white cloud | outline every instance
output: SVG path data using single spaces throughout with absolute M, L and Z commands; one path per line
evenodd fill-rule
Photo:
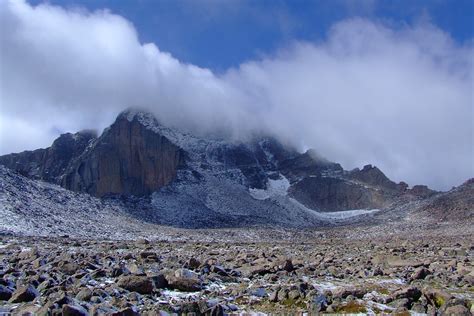
M 446 33 L 427 23 L 398 29 L 361 19 L 347 20 L 334 25 L 325 42 L 316 44 L 298 42 L 270 57 L 246 63 L 219 76 L 209 70 L 182 63 L 151 43 L 141 45 L 133 25 L 123 18 L 106 11 L 93 12 L 68 10 L 48 5 L 32 6 L 22 1 L 1 1 L 0 6 L 0 153 L 49 146 L 59 131 L 73 131 L 85 128 L 102 128 L 111 123 L 116 114 L 126 107 L 136 105 L 152 110 L 165 124 L 174 125 L 201 132 L 225 132 L 237 138 L 264 130 L 300 147 L 314 147 L 322 154 L 350 169 L 368 163 L 376 164 L 396 181 L 405 180 L 412 184 L 425 183 L 437 188 L 446 189 L 474 176 L 473 163 L 473 46 L 456 44 Z

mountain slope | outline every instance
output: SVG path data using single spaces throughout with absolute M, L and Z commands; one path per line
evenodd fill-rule
M 61 185 L 67 189 L 101 197 L 103 201 L 122 200 L 121 210 L 151 223 L 190 228 L 209 227 L 244 227 L 253 226 L 310 227 L 330 225 L 354 220 L 348 218 L 357 215 L 372 216 L 373 210 L 390 208 L 395 201 L 423 198 L 436 193 L 427 189 L 410 190 L 403 183 L 397 184 L 391 181 L 376 167 L 366 166 L 361 170 L 346 171 L 338 164 L 324 159 L 313 150 L 302 153 L 284 146 L 274 139 L 266 137 L 257 138 L 246 142 L 233 142 L 215 137 L 200 137 L 162 126 L 152 114 L 133 110 L 128 110 L 121 113 L 113 124 L 98 137 L 80 134 L 61 136 L 50 148 L 37 151 L 12 154 L 0 157 L 0 163 L 33 179 L 40 179 Z M 76 141 L 73 145 L 58 140 L 71 138 Z M 64 152 L 68 155 L 55 155 L 45 153 Z

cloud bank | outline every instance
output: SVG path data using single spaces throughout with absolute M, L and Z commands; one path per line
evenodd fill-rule
M 153 112 L 165 124 L 201 133 L 224 133 L 235 140 L 263 132 L 271 134 L 302 149 L 312 147 L 328 158 L 339 162 L 348 169 L 370 163 L 375 164 L 396 181 L 404 180 L 411 184 L 424 183 L 438 189 L 448 189 L 474 176 L 473 43 L 459 44 L 443 31 L 428 23 L 397 27 L 363 19 L 344 20 L 334 25 L 324 41 L 316 43 L 296 42 L 270 56 L 243 64 L 222 74 L 181 62 L 152 43 L 140 43 L 135 29 L 125 18 L 106 11 L 69 10 L 49 5 L 31 6 L 23 1 L 1 1 L 0 6 L 0 154 L 49 145 L 60 132 L 92 128 L 100 129 L 110 124 L 119 112 L 128 106 L 139 106 Z

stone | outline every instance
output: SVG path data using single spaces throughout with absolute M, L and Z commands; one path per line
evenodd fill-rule
M 158 289 L 162 289 L 168 287 L 168 282 L 166 278 L 163 274 L 158 274 L 156 275 L 149 275 L 149 276 L 152 280 L 155 288 Z
M 278 292 L 277 297 L 277 301 L 280 302 L 284 301 L 284 300 L 288 299 L 288 291 L 289 293 L 288 289 L 282 289 Z
M 143 251 L 140 253 L 140 257 L 143 259 L 153 260 L 157 261 L 159 259 L 157 254 L 155 253 L 157 252 L 149 251 Z
M 28 286 L 22 286 L 17 289 L 13 292 L 11 297 L 9 300 L 10 303 L 16 303 L 29 302 L 34 300 L 39 294 L 37 290 L 31 285 L 26 285 Z
M 466 316 L 471 316 L 471 312 L 470 311 L 466 306 L 462 305 L 455 305 L 446 308 L 442 315 L 447 315 Z
M 130 275 L 128 276 L 121 276 L 117 283 L 118 286 L 130 291 L 136 292 L 142 294 L 151 294 L 154 288 L 152 279 L 146 276 Z
M 404 259 L 397 257 L 390 257 L 388 258 L 387 259 L 387 263 L 389 267 L 400 268 L 409 267 L 413 267 L 417 268 L 418 267 L 423 266 L 424 263 L 422 261 L 410 259 Z
M 200 267 L 201 263 L 197 258 L 191 257 L 193 258 L 190 258 L 186 265 L 188 268 L 192 269 L 196 269 Z
M 328 305 L 328 301 L 327 297 L 323 294 L 319 294 L 314 296 L 313 297 L 309 304 L 308 309 L 309 309 L 311 313 L 315 314 L 321 312 L 321 311 L 325 311 Z
M 286 261 L 285 259 L 284 265 L 283 263 L 282 269 L 288 272 L 292 272 L 294 269 L 294 267 L 291 259 L 287 259 Z
M 421 280 L 427 278 L 425 277 L 431 274 L 431 271 L 424 267 L 418 267 L 413 273 L 411 277 L 414 280 Z
M 224 267 L 217 265 L 212 265 L 210 271 L 211 269 L 211 272 L 215 273 L 222 276 L 228 276 L 228 274 Z
M 197 274 L 190 270 L 182 268 L 177 270 L 171 275 L 169 275 L 166 279 L 168 282 L 170 288 L 182 291 L 188 292 L 199 291 L 202 287 L 201 282 Z
M 78 294 L 76 295 L 76 299 L 80 301 L 89 301 L 91 298 L 93 294 L 93 293 L 89 288 L 85 288 L 81 290 L 80 290 Z
M 126 264 L 126 269 L 131 273 L 137 275 L 145 275 L 145 272 L 143 268 L 135 263 L 131 263 L 127 265 Z
M 10 299 L 12 296 L 13 292 L 14 291 L 9 288 L 3 285 L 0 285 L 0 300 L 6 301 Z
M 89 316 L 89 314 L 86 309 L 85 309 L 81 306 L 65 304 L 62 307 L 62 315 L 65 316 Z
M 423 293 L 426 298 L 430 304 L 437 307 L 437 308 L 441 307 L 447 303 L 452 297 L 452 295 L 444 291 L 437 289 L 427 288 L 423 290 Z
M 332 291 L 332 296 L 335 298 L 340 298 L 344 299 L 351 295 L 358 298 L 362 298 L 367 292 L 367 291 L 361 288 L 338 288 Z
M 223 305 L 218 304 L 210 308 L 209 312 L 205 314 L 212 316 L 224 316 L 224 310 L 222 306 Z
M 263 288 L 257 288 L 251 291 L 250 292 L 251 295 L 258 297 L 266 297 L 267 295 L 267 291 Z
M 408 286 L 410 287 L 403 288 L 396 291 L 391 294 L 389 298 L 392 300 L 408 299 L 412 301 L 416 301 L 421 297 L 422 293 L 418 288 L 413 286 Z
M 279 289 L 276 289 L 272 291 L 269 295 L 269 301 L 272 302 L 277 302 L 278 298 L 278 295 Z
M 70 275 L 74 274 L 78 269 L 79 271 L 80 267 L 78 264 L 71 262 L 65 262 L 60 266 L 60 270 L 64 273 Z
M 41 311 L 39 306 L 33 303 L 27 303 L 19 306 L 18 308 L 14 309 L 14 312 L 10 314 L 11 313 L 7 313 L 3 314 L 0 306 L 0 315 L 12 315 L 31 316 L 42 315 Z
M 128 308 L 121 309 L 120 311 L 114 312 L 109 315 L 113 316 L 140 316 L 140 314 L 135 308 L 131 307 L 126 307 Z
M 299 291 L 295 289 L 294 290 L 290 290 L 288 293 L 288 298 L 291 300 L 295 300 L 299 299 L 301 295 Z

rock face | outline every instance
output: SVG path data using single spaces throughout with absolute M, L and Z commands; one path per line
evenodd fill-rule
M 74 134 L 68 133 L 63 134 L 53 142 L 51 147 L 44 149 L 39 149 L 32 151 L 28 151 L 0 156 L 0 164 L 4 165 L 9 168 L 17 171 L 21 174 L 28 177 L 55 183 L 60 183 L 61 178 L 72 159 L 81 154 L 92 140 L 96 138 L 96 131 L 82 131 Z
M 380 208 L 384 205 L 385 199 L 378 191 L 365 188 L 365 187 L 350 182 L 344 179 L 327 177 L 306 177 L 290 188 L 290 195 L 295 198 L 306 206 L 313 209 L 318 209 L 322 211 L 338 211 L 354 209 L 373 209 Z
M 129 119 L 125 112 L 117 118 L 113 125 L 109 128 L 81 155 L 67 169 L 62 185 L 67 189 L 86 192 L 95 196 L 101 197 L 107 194 L 120 194 L 141 196 L 149 194 L 166 185 L 175 178 L 178 167 L 183 163 L 183 155 L 179 148 L 171 143 L 168 139 L 148 129 L 135 118 Z
M 183 152 L 166 138 L 150 129 L 126 111 L 119 115 L 114 123 L 97 138 L 94 132 L 86 131 L 73 134 L 67 133 L 62 135 L 54 141 L 51 147 L 44 149 L 0 156 L 0 163 L 30 178 L 43 180 L 59 184 L 69 190 L 85 192 L 98 197 L 117 194 L 141 196 L 149 194 L 166 185 L 175 178 L 178 167 L 182 166 L 184 162 Z

